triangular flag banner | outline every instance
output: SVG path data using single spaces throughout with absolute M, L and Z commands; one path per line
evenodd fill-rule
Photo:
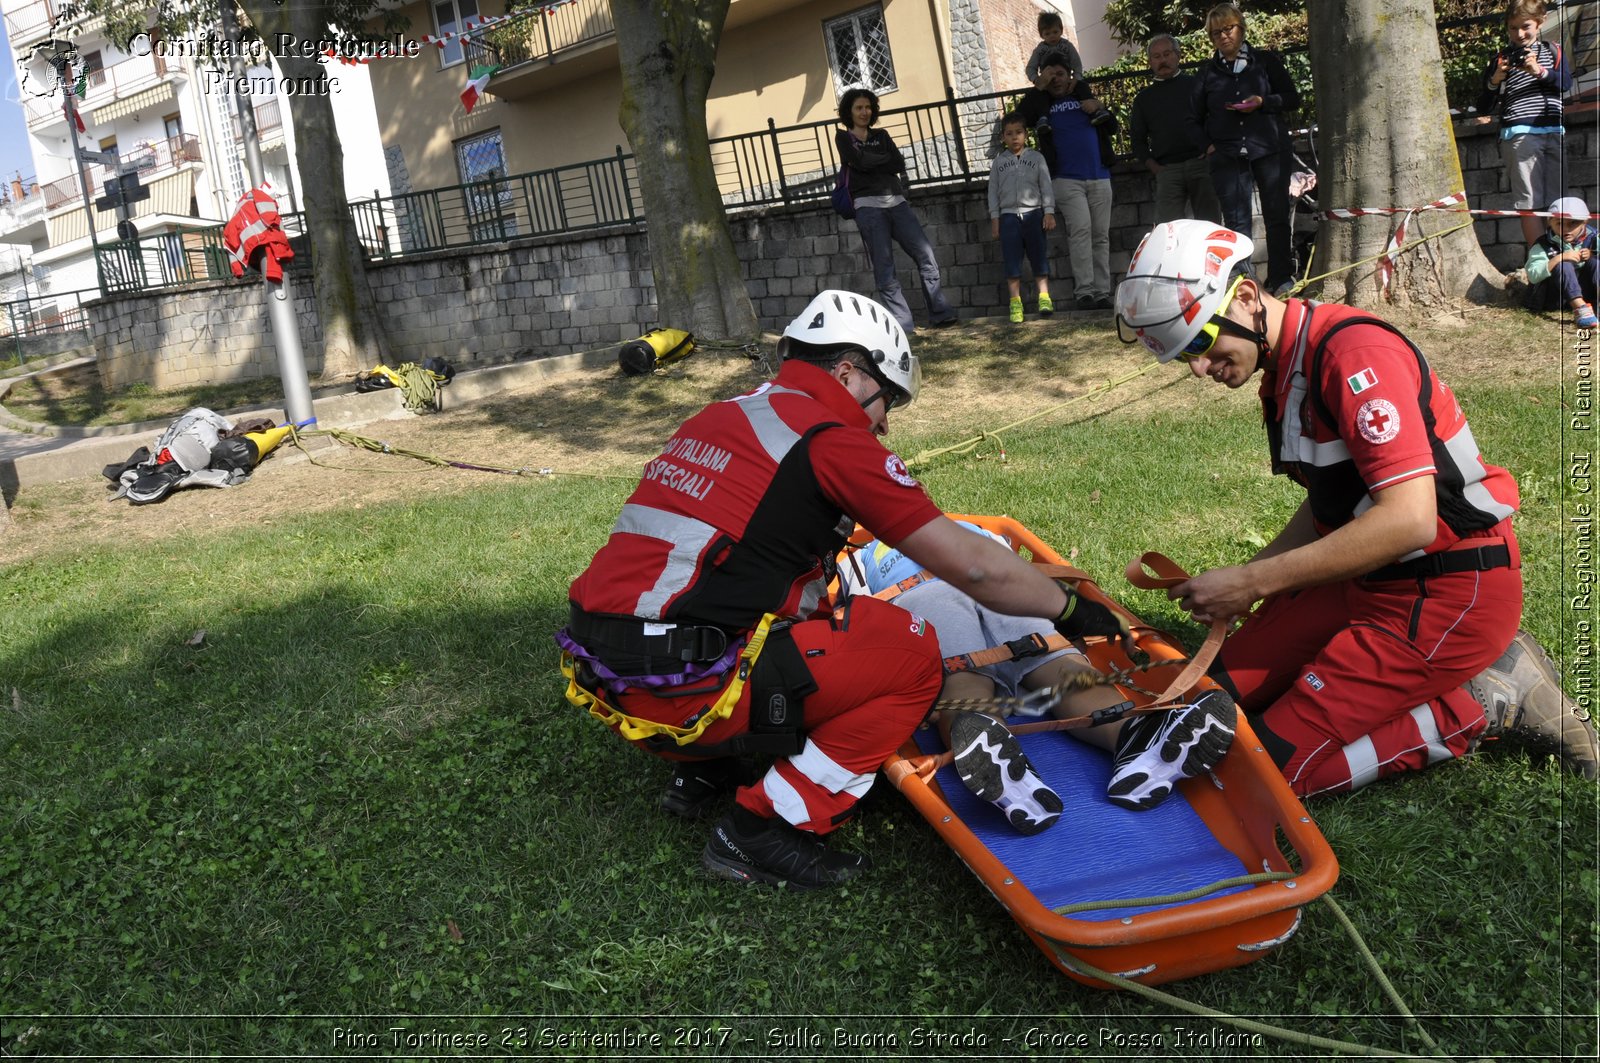
M 493 75 L 500 69 L 500 64 L 492 65 L 479 65 L 472 68 L 466 87 L 461 94 L 461 99 L 466 111 L 470 114 L 475 106 L 479 102 Z

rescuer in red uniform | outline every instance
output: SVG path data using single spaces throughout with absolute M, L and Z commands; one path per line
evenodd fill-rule
M 1514 734 L 1594 779 L 1597 737 L 1589 718 L 1563 694 L 1555 668 L 1533 637 L 1517 629 L 1523 604 L 1520 558 L 1511 518 L 1519 503 L 1510 473 L 1483 460 L 1455 397 L 1409 340 L 1385 321 L 1349 307 L 1271 296 L 1246 270 L 1254 245 L 1242 234 L 1203 221 L 1185 220 L 1159 225 L 1141 242 L 1115 300 L 1122 338 L 1141 342 L 1164 362 L 1181 358 L 1194 374 L 1239 389 L 1258 371 L 1273 469 L 1305 487 L 1306 498 L 1284 529 L 1246 564 L 1204 571 L 1168 592 L 1198 619 L 1249 617 L 1223 645 L 1212 674 L 1233 692 L 1293 789 L 1302 795 L 1355 789 L 1378 778 L 1461 756 L 1481 738 Z

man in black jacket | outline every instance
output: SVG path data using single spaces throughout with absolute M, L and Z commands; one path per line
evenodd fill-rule
M 1136 95 L 1130 111 L 1130 135 L 1132 156 L 1142 160 L 1155 179 L 1156 224 L 1183 218 L 1196 218 L 1216 222 L 1221 221 L 1221 211 L 1191 113 L 1198 79 L 1192 74 L 1180 73 L 1181 52 L 1177 40 L 1169 33 L 1152 37 L 1147 46 L 1147 61 L 1155 81 Z
M 1110 140 L 1117 127 L 1116 119 L 1100 100 L 1094 97 L 1088 83 L 1076 78 L 1066 57 L 1054 52 L 1040 63 L 1041 88 L 1026 92 L 1017 109 L 1029 126 L 1035 128 L 1039 152 L 1045 157 L 1051 173 L 1057 206 L 1064 218 L 1078 310 L 1110 309 L 1109 234 L 1112 201 L 1109 166 L 1115 157 Z

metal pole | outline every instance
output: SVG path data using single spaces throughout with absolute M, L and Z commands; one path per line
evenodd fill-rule
M 305 368 L 298 323 L 294 316 L 290 277 L 286 274 L 280 283 L 263 277 L 272 332 L 279 362 L 280 377 L 284 391 L 286 419 L 293 425 L 306 426 L 316 422 Z M 253 103 L 248 101 L 238 111 L 249 179 L 252 189 L 264 182 L 264 169 L 258 142 Z M 224 37 L 231 45 L 230 67 L 236 86 L 246 77 L 246 68 L 237 48 L 240 38 L 233 0 L 219 0 L 220 14 Z
M 89 235 L 96 267 L 97 286 L 102 297 L 106 296 L 104 275 L 96 230 L 96 218 L 83 160 L 80 154 L 81 149 L 77 124 L 76 96 L 69 66 L 65 56 L 56 56 L 53 61 L 65 93 L 67 123 L 72 145 L 74 166 L 77 172 L 85 206 Z

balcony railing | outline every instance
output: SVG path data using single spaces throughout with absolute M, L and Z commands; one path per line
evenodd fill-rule
M 4 20 L 8 39 L 14 47 L 46 33 L 55 20 L 55 10 L 50 0 L 34 0 L 34 2 L 22 5 L 7 13 Z
M 101 294 L 97 288 L 58 293 L 30 295 L 0 303 L 0 336 L 8 339 L 23 338 L 88 328 L 88 320 L 82 306 L 84 301 L 99 298 Z M 16 352 L 22 361 L 26 357 L 19 347 Z M 0 347 L 0 358 L 10 353 Z
M 191 135 L 181 135 L 141 144 L 125 149 L 120 158 L 118 167 L 94 166 L 85 167 L 84 172 L 88 177 L 91 196 L 97 198 L 101 193 L 103 183 L 127 168 L 132 168 L 142 176 L 153 175 L 187 163 L 200 162 L 202 158 L 198 137 Z M 71 174 L 42 187 L 46 210 L 53 210 L 66 206 L 81 206 L 82 193 L 77 175 Z
M 281 131 L 284 125 L 283 114 L 279 99 L 275 97 L 253 107 L 257 135 L 264 138 L 273 133 Z M 236 114 L 232 119 L 235 140 L 242 138 L 241 122 Z
M 162 56 L 153 53 L 148 56 L 131 57 L 106 68 L 91 70 L 85 76 L 85 95 L 77 104 L 78 109 L 89 112 L 106 106 L 115 100 L 158 85 L 169 76 L 181 72 L 181 67 L 167 62 Z M 26 121 L 32 127 L 65 120 L 62 97 L 59 92 L 48 96 L 30 96 L 25 102 Z
M 469 67 L 476 65 L 498 65 L 509 68 L 532 62 L 554 63 L 563 52 L 614 36 L 614 27 L 608 0 L 578 0 L 503 27 L 492 27 L 474 32 L 464 38 L 464 51 Z

